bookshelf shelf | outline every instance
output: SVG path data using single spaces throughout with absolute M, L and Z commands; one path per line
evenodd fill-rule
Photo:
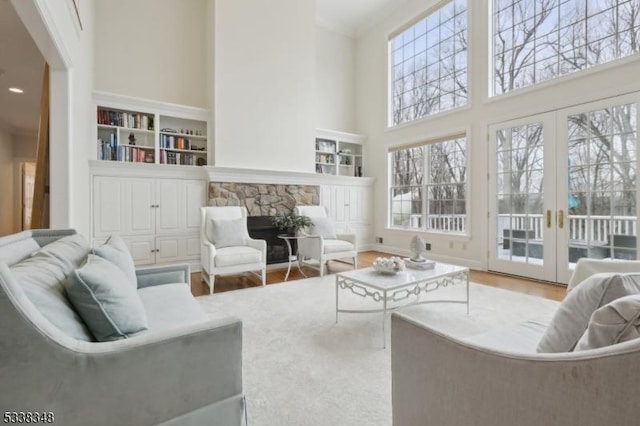
M 362 176 L 363 156 L 363 144 L 366 140 L 365 136 L 322 129 L 318 129 L 315 144 L 315 163 L 316 173 L 321 174 L 344 176 Z
M 97 92 L 94 95 L 96 107 L 97 153 L 96 159 L 104 161 L 127 162 L 140 162 L 156 164 L 196 165 L 206 165 L 209 157 L 208 144 L 208 111 L 179 105 L 167 104 Z

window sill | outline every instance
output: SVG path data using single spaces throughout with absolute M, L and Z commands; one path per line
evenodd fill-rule
M 428 240 L 458 241 L 461 242 L 470 242 L 472 238 L 470 234 L 458 234 L 442 232 L 428 231 L 418 229 L 404 228 L 385 227 L 385 231 L 390 232 L 395 232 L 407 234 L 417 234 Z

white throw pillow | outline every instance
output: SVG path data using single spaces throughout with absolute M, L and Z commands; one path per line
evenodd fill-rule
M 588 327 L 576 346 L 576 351 L 585 350 L 608 346 L 630 340 L 635 339 L 640 337 L 640 294 L 637 294 L 617 299 L 595 311 L 591 317 Z
M 211 241 L 216 248 L 221 248 L 233 246 L 244 246 L 249 238 L 246 221 L 246 218 L 242 217 L 241 218 L 231 219 L 212 219 L 211 222 L 211 236 L 210 234 Z
M 333 223 L 331 219 L 326 217 L 312 217 L 311 220 L 313 224 L 310 228 L 311 235 L 317 235 L 321 236 L 325 239 L 335 239 L 337 238 Z
M 543 353 L 568 352 L 572 351 L 586 330 L 592 314 L 601 307 L 615 300 L 628 295 L 640 293 L 640 275 L 602 273 L 596 274 L 585 280 L 578 286 L 568 293 L 556 312 L 552 320 L 538 344 L 537 351 Z

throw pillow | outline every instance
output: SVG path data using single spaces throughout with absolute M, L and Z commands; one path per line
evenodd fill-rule
M 595 311 L 591 317 L 588 327 L 576 346 L 576 351 L 591 349 L 608 346 L 630 340 L 635 339 L 640 337 L 640 294 L 623 297 L 617 299 Z
M 110 236 L 104 245 L 94 248 L 92 252 L 96 255 L 111 262 L 120 268 L 127 278 L 130 285 L 135 289 L 137 288 L 137 278 L 135 266 L 133 259 L 124 241 L 116 234 Z
M 88 327 L 91 332 L 98 341 L 108 341 L 126 338 L 148 329 L 147 317 L 144 308 L 135 288 L 131 286 L 121 269 L 112 263 L 100 257 L 90 254 L 85 265 L 71 273 L 64 283 L 65 290 L 70 301 Z
M 568 293 L 556 312 L 540 341 L 537 348 L 537 352 L 551 353 L 572 351 L 587 328 L 592 314 L 599 308 L 617 299 L 628 295 L 640 293 L 640 275 L 601 273 L 596 274 L 585 280 L 578 286 Z
M 246 241 L 249 237 L 247 227 L 246 218 L 242 217 L 234 219 L 211 219 L 211 234 L 210 236 L 212 244 L 217 248 L 221 248 L 233 246 L 242 246 L 246 245 Z
M 331 219 L 327 217 L 311 217 L 312 225 L 310 231 L 312 235 L 317 235 L 321 236 L 325 239 L 335 239 L 337 238 L 333 223 Z

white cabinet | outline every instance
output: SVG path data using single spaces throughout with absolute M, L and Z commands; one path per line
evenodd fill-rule
M 334 221 L 338 232 L 354 232 L 357 236 L 359 249 L 365 248 L 373 244 L 373 204 L 372 196 L 373 188 L 371 184 L 363 185 L 355 185 L 347 183 L 343 185 L 322 185 L 320 193 L 321 199 L 321 204 L 327 208 L 330 216 Z
M 136 265 L 146 265 L 164 263 L 189 262 L 197 264 L 199 257 L 199 209 L 206 204 L 206 184 L 205 180 L 183 179 L 140 178 L 105 176 L 94 176 L 93 187 L 93 236 L 96 243 L 104 242 L 111 234 L 117 233 L 125 240 L 133 256 Z

